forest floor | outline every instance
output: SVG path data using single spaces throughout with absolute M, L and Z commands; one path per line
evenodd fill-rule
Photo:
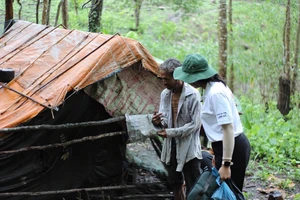
M 260 169 L 259 165 L 251 161 L 251 167 L 249 167 L 247 171 L 247 175 L 245 179 L 245 184 L 243 190 L 246 200 L 295 200 L 300 199 L 294 196 L 300 196 L 300 182 L 295 182 L 291 181 L 288 185 L 285 185 L 285 189 L 282 188 L 284 180 L 290 179 L 288 176 L 282 175 L 271 175 L 265 180 L 256 176 Z M 162 174 L 164 173 L 164 168 L 157 156 L 150 142 L 146 142 L 129 144 L 128 149 L 131 155 L 131 158 L 135 157 L 136 179 L 136 184 L 140 183 L 142 184 L 148 182 L 148 183 L 161 181 L 162 184 L 158 184 L 153 188 L 148 187 L 148 191 L 143 191 L 146 193 L 160 193 L 171 194 L 171 190 L 168 187 L 166 183 L 165 178 Z M 171 198 L 164 198 L 167 199 L 173 199 Z

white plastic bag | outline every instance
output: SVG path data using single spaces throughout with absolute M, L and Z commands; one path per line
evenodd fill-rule
M 152 118 L 153 114 L 130 115 L 129 115 L 125 113 L 127 129 L 129 137 L 130 142 L 144 141 L 144 140 L 153 136 L 157 134 L 158 129 L 152 124 Z

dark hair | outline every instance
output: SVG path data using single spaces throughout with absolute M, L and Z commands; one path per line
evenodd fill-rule
M 218 74 L 215 74 L 215 75 L 207 79 L 201 80 L 204 82 L 220 82 L 224 84 L 226 87 L 226 84 L 222 77 Z
M 174 70 L 178 67 L 182 65 L 180 61 L 174 58 L 170 58 L 166 60 L 160 65 L 160 70 L 162 70 L 166 72 L 171 73 L 173 74 Z

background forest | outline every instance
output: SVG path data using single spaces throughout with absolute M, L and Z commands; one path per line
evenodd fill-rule
M 228 35 L 227 68 L 227 79 L 232 81 L 231 88 L 240 102 L 240 108 L 243 114 L 242 118 L 246 133 L 252 145 L 252 156 L 248 172 L 253 178 L 265 181 L 266 185 L 273 184 L 277 187 L 286 190 L 291 199 L 300 199 L 300 188 L 295 192 L 300 182 L 300 146 L 298 142 L 300 138 L 300 114 L 299 110 L 300 94 L 300 81 L 297 75 L 300 55 L 297 49 L 297 35 L 299 33 L 300 0 L 241 0 L 232 2 L 232 24 L 227 24 Z M 177 58 L 182 61 L 188 53 L 199 53 L 205 56 L 209 62 L 215 69 L 219 69 L 219 4 L 224 1 L 205 0 L 201 1 L 193 0 L 182 1 L 178 0 L 105 0 L 101 1 L 89 0 L 69 0 L 65 8 L 67 12 L 67 22 L 62 20 L 62 0 L 51 0 L 51 7 L 47 24 L 54 26 L 62 23 L 70 29 L 75 29 L 113 34 L 119 33 L 123 36 L 137 40 L 148 49 L 151 54 L 159 60 L 164 60 L 171 57 Z M 36 1 L 18 1 L 14 0 L 14 18 L 29 21 L 36 22 Z M 295 90 L 290 93 L 288 113 L 283 114 L 278 108 L 278 102 L 282 93 L 280 89 L 280 77 L 288 73 L 291 81 L 295 83 Z M 0 1 L 0 30 L 3 34 L 5 13 L 5 1 Z M 42 23 L 43 1 L 40 1 L 39 17 L 38 22 Z M 95 26 L 88 22 L 94 17 L 99 18 L 99 24 Z M 287 22 L 287 2 L 290 2 L 290 23 Z M 93 10 L 99 3 L 103 8 L 98 13 Z M 287 61 L 286 48 L 290 49 L 288 55 L 289 61 Z M 289 29 L 290 39 L 286 36 Z M 285 46 L 289 41 L 289 47 Z

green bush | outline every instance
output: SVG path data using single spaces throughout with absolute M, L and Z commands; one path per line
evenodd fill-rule
M 300 140 L 300 135 L 298 132 L 300 128 L 300 114 L 298 109 L 291 110 L 288 116 L 284 117 L 278 110 L 275 102 L 270 102 L 267 106 L 259 104 L 255 104 L 246 98 L 241 98 L 240 102 L 241 102 L 243 109 L 243 114 L 241 118 L 245 128 L 245 132 L 250 141 L 252 149 L 252 157 L 255 158 L 259 161 L 267 162 L 268 166 L 272 166 L 283 171 L 291 174 L 294 178 L 299 179 L 300 169 L 297 167 L 300 163 L 300 147 L 297 142 Z

